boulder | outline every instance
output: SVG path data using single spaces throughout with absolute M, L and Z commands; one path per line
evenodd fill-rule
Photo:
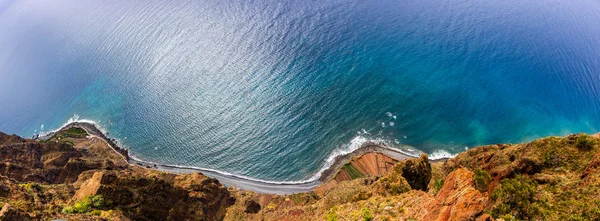
M 92 177 L 84 181 L 76 192 L 72 199 L 74 201 L 78 201 L 83 199 L 89 196 L 93 196 L 96 195 L 101 185 L 102 179 L 102 178 L 104 174 L 103 172 L 95 172 Z
M 259 212 L 261 208 L 260 204 L 253 200 L 247 200 L 245 204 L 246 208 L 244 212 L 246 213 L 250 213 L 255 214 Z
M 431 179 L 432 175 L 432 169 L 426 154 L 422 154 L 420 158 L 408 160 L 404 163 L 404 167 L 402 169 L 402 175 L 406 180 L 412 189 L 426 191 L 428 190 L 428 185 Z

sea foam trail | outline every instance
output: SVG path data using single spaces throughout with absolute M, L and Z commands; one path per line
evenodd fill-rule
M 435 150 L 435 151 L 430 154 L 429 154 L 428 158 L 431 160 L 435 160 L 446 159 L 453 158 L 457 156 L 457 154 L 452 154 L 444 150 Z
M 82 127 L 91 134 L 105 140 L 115 151 L 123 156 L 130 164 L 175 173 L 188 173 L 199 172 L 205 175 L 216 179 L 228 186 L 234 186 L 238 188 L 262 193 L 283 194 L 287 194 L 310 191 L 322 183 L 328 180 L 347 162 L 357 156 L 370 152 L 380 152 L 398 160 L 402 160 L 417 157 L 423 153 L 409 146 L 397 146 L 391 147 L 389 143 L 382 139 L 371 139 L 359 135 L 353 138 L 350 143 L 334 150 L 325 160 L 320 170 L 308 179 L 296 181 L 274 181 L 258 179 L 250 177 L 207 168 L 187 166 L 160 164 L 144 160 L 131 154 L 125 149 L 119 146 L 114 139 L 106 136 L 107 130 L 101 127 L 97 122 L 87 119 L 79 119 L 79 115 L 75 115 L 59 128 L 46 133 L 40 136 L 40 139 L 47 139 L 57 132 L 65 128 L 72 127 Z M 436 159 L 442 158 L 446 155 L 436 155 Z
M 93 125 L 96 129 L 100 131 L 104 134 L 106 135 L 108 131 L 105 129 L 99 124 L 96 121 L 88 119 L 81 119 L 80 120 L 79 115 L 75 114 L 73 116 L 66 121 L 63 125 L 56 129 L 51 130 L 47 132 L 44 132 L 40 130 L 40 139 L 44 139 L 48 138 L 54 134 L 55 133 L 65 128 L 70 126 L 71 124 L 78 123 L 83 123 Z M 42 129 L 44 125 L 42 123 Z

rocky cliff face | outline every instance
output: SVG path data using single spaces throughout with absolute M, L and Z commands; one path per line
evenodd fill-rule
M 591 136 L 582 134 L 563 137 L 552 137 L 540 139 L 529 143 L 510 145 L 503 144 L 483 146 L 472 149 L 444 162 L 429 162 L 426 157 L 399 162 L 383 176 L 365 176 L 317 189 L 317 194 L 296 194 L 288 196 L 275 196 L 253 195 L 242 191 L 233 193 L 248 200 L 255 200 L 261 204 L 262 208 L 258 213 L 244 213 L 242 204 L 237 203 L 229 209 L 225 220 L 411 220 L 600 220 L 600 157 L 600 134 Z
M 222 220 L 228 207 L 236 201 L 222 184 L 216 180 L 197 174 L 176 175 L 128 165 L 123 158 L 110 149 L 102 140 L 90 137 L 84 131 L 70 129 L 60 133 L 46 141 L 34 141 L 0 133 L 0 201 L 4 205 L 0 215 L 0 220 L 45 220 L 61 218 L 71 220 Z
M 572 135 L 565 137 L 551 137 L 517 145 L 499 144 L 474 148 L 444 162 L 430 162 L 425 154 L 419 158 L 397 162 L 379 154 L 359 156 L 340 169 L 336 176 L 313 192 L 284 195 L 261 194 L 225 187 L 215 180 L 198 173 L 177 175 L 129 165 L 101 139 L 96 138 L 77 128 L 70 128 L 45 141 L 36 141 L 0 133 L 0 220 L 45 220 L 52 219 L 83 220 L 393 220 L 600 220 L 600 135 Z

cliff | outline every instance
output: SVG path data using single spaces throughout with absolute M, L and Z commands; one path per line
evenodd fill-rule
M 474 148 L 444 162 L 430 162 L 425 155 L 420 158 L 400 161 L 380 176 L 361 168 L 360 158 L 354 160 L 342 168 L 334 178 L 312 192 L 285 196 L 268 196 L 241 191 L 233 192 L 239 200 L 228 210 L 225 220 L 479 220 L 600 220 L 600 134 L 592 135 L 578 134 L 565 137 L 549 137 L 522 144 L 504 144 L 490 145 Z M 256 204 L 261 208 L 251 211 L 247 209 Z M 371 164 L 381 162 L 371 160 Z
M 367 153 L 356 157 L 345 164 L 328 180 L 311 192 L 284 195 L 262 194 L 223 186 L 218 180 L 209 178 L 199 173 L 183 174 L 166 173 L 149 168 L 128 164 L 123 153 L 112 148 L 106 140 L 77 127 L 68 127 L 45 140 L 24 139 L 13 135 L 0 134 L 0 220 L 46 220 L 55 219 L 78 220 L 477 220 L 600 220 L 600 135 L 581 134 L 564 137 L 550 137 L 523 144 L 502 144 L 477 147 L 446 161 L 431 162 L 425 154 L 419 158 L 399 161 L 380 153 Z
M 0 220 L 47 220 L 59 218 L 69 220 L 222 220 L 228 207 L 234 203 L 235 199 L 216 179 L 209 178 L 197 173 L 180 175 L 171 174 L 140 167 L 128 165 L 124 158 L 109 147 L 104 140 L 88 135 L 86 131 L 78 128 L 71 128 L 55 134 L 52 138 L 42 141 L 25 139 L 0 133 L 0 201 L 3 207 L 0 213 Z

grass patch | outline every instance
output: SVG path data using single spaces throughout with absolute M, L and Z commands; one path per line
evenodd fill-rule
M 63 137 L 76 138 L 80 138 L 84 137 L 88 135 L 86 131 L 83 129 L 76 127 L 72 127 L 62 132 Z
M 93 196 L 89 196 L 80 201 L 77 202 L 72 206 L 63 207 L 62 212 L 67 214 L 86 213 L 90 213 L 96 210 L 100 209 L 104 209 L 110 205 L 111 203 L 108 201 L 104 200 L 103 196 L 101 195 L 97 195 Z
M 352 179 L 361 178 L 366 176 L 363 174 L 357 169 L 349 163 L 348 163 L 344 165 L 344 169 L 347 171 L 351 178 Z

